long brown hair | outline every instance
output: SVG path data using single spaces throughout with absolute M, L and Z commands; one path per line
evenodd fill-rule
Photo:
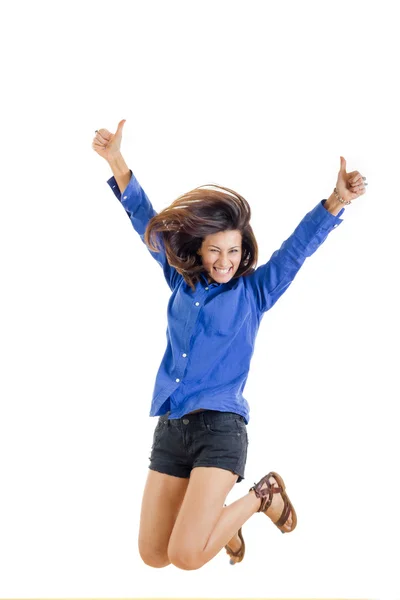
M 157 234 L 161 234 L 168 262 L 172 266 L 181 274 L 188 285 L 194 291 L 196 283 L 200 280 L 200 276 L 205 270 L 197 250 L 201 247 L 203 240 L 207 235 L 228 230 L 238 230 L 242 235 L 242 259 L 233 279 L 254 272 L 258 257 L 258 246 L 252 229 L 250 225 L 251 211 L 249 204 L 243 197 L 231 189 L 214 184 L 207 184 L 198 187 L 180 196 L 167 207 L 149 221 L 144 236 L 144 240 L 149 249 L 154 252 L 159 252 L 162 248 Z

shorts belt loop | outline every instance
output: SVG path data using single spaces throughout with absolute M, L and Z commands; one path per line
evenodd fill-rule
M 203 423 L 206 428 L 207 426 L 207 422 L 205 417 L 205 413 L 208 411 L 204 411 L 200 413 L 202 422 Z

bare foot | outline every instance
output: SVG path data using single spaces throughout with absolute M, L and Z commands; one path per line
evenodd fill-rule
M 270 506 L 265 513 L 275 524 L 280 518 L 284 508 L 284 502 L 281 493 L 274 493 L 272 502 Z M 291 531 L 293 522 L 292 517 L 292 511 L 290 511 L 289 516 L 286 522 L 280 529 L 285 532 Z M 279 485 L 275 478 L 272 475 L 269 479 L 269 482 L 272 487 L 278 487 Z M 261 486 L 261 489 L 267 488 L 266 482 Z

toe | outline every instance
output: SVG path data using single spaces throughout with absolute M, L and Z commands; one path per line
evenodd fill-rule
M 291 517 L 289 517 L 284 526 L 284 530 L 288 532 L 291 530 L 292 525 L 292 521 Z
M 283 529 L 287 532 L 291 531 L 292 529 L 293 523 L 292 512 L 290 512 L 289 516 L 286 522 L 283 526 Z

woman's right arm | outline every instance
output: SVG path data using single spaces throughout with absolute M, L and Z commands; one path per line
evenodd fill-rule
M 121 203 L 129 217 L 134 228 L 144 243 L 144 236 L 149 220 L 157 214 L 149 199 L 123 158 L 120 150 L 122 135 L 122 131 L 125 120 L 121 120 L 114 135 L 106 129 L 98 130 L 92 144 L 93 149 L 109 163 L 113 176 L 107 181 L 115 195 Z M 172 291 L 182 277 L 174 267 L 170 266 L 167 260 L 162 237 L 160 237 L 162 249 L 158 252 L 153 252 L 146 246 L 150 253 L 163 269 L 164 275 Z
M 165 278 L 172 292 L 182 278 L 175 268 L 170 265 L 167 260 L 163 238 L 159 235 L 158 240 L 161 244 L 161 248 L 159 252 L 154 252 L 149 249 L 144 239 L 147 226 L 151 218 L 157 214 L 151 203 L 151 202 L 131 170 L 125 171 L 125 163 L 121 157 L 122 163 L 117 161 L 109 163 L 113 169 L 114 175 L 107 182 L 115 195 L 122 205 L 130 219 L 132 226 L 139 235 L 142 241 L 152 256 L 159 264 L 163 270 Z M 120 188 L 124 188 L 123 194 L 120 193 Z M 119 180 L 116 179 L 119 174 Z
M 107 161 L 112 171 L 120 191 L 122 195 L 125 190 L 126 189 L 131 178 L 131 172 L 120 152 L 112 156 Z

